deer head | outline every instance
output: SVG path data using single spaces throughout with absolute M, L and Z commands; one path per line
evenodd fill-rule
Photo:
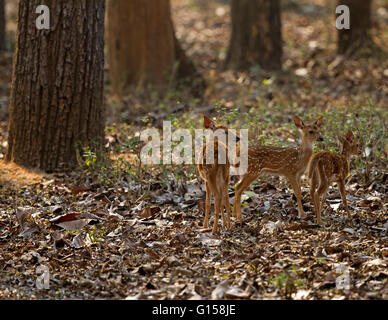
M 345 136 L 346 137 L 338 136 L 338 138 L 342 145 L 342 153 L 346 152 L 350 155 L 361 155 L 362 151 L 359 144 L 358 139 L 356 139 L 352 131 L 350 129 Z
M 222 134 L 225 134 L 225 137 L 229 138 L 230 136 L 231 138 L 235 137 L 235 141 L 237 142 L 241 139 L 240 138 L 238 135 L 234 135 L 225 125 L 215 123 L 214 121 L 209 118 L 205 116 L 204 117 L 204 127 L 213 131 L 213 132 L 217 132 L 216 131 Z
M 308 125 L 305 125 L 303 121 L 297 116 L 294 117 L 294 122 L 297 128 L 302 131 L 302 136 L 304 140 L 310 142 L 311 144 L 316 141 L 322 141 L 324 140 L 322 136 L 320 134 L 320 129 L 323 119 L 323 117 L 321 117 L 313 123 Z

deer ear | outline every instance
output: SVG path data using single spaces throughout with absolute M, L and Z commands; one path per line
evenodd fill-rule
M 353 132 L 350 130 L 349 130 L 346 135 L 346 139 L 350 142 L 352 142 L 354 137 Z
M 323 119 L 322 115 L 315 123 L 316 126 L 320 127 L 322 123 Z
M 207 129 L 214 129 L 215 126 L 213 121 L 212 120 L 205 116 L 204 117 L 204 127 Z
M 304 128 L 304 124 L 302 120 L 297 116 L 294 117 L 294 122 L 297 128 L 298 127 L 299 129 L 303 129 Z
M 337 137 L 339 142 L 342 144 L 345 142 L 345 138 L 342 136 L 338 135 Z

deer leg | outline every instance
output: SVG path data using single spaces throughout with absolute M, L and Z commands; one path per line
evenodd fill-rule
M 237 218 L 238 216 L 238 203 L 240 203 L 240 199 L 239 198 L 238 200 L 239 196 L 237 192 L 239 188 L 239 181 L 235 186 L 234 204 L 233 207 L 232 217 L 233 217 Z M 239 179 L 242 180 L 242 179 L 243 178 Z
M 217 192 L 215 194 L 215 217 L 213 225 L 212 233 L 214 234 L 217 233 L 218 225 L 219 212 L 221 207 L 222 207 L 222 195 Z
M 211 190 L 209 185 L 207 181 L 205 182 L 206 192 L 205 209 L 205 216 L 204 220 L 203 225 L 204 228 L 208 228 L 209 213 L 211 205 Z
M 310 181 L 310 196 L 312 204 L 315 205 L 314 200 L 314 195 L 316 191 L 317 183 L 317 179 L 315 173 L 316 172 L 314 172 L 312 177 Z
M 314 206 L 317 220 L 317 224 L 320 225 L 322 224 L 321 218 L 321 214 L 320 210 L 319 201 L 320 201 L 318 192 L 315 192 L 314 197 Z
M 227 195 L 228 189 L 228 182 L 229 180 L 228 171 L 224 170 L 227 167 L 220 167 L 217 173 L 216 185 L 213 187 L 217 188 L 217 192 L 220 198 L 220 206 L 219 210 L 221 211 L 223 223 L 223 227 L 225 230 L 228 226 L 226 218 L 224 213 L 224 209 L 226 209 L 225 195 Z
M 241 220 L 241 195 L 245 188 L 244 187 L 243 188 L 245 179 L 244 181 L 245 176 L 243 176 L 243 178 L 236 184 L 235 189 L 235 195 L 233 211 L 233 216 L 238 219 Z
M 311 201 L 314 207 L 314 211 L 317 217 L 317 222 L 319 219 L 320 222 L 319 202 L 319 198 L 317 202 L 316 196 L 317 198 L 317 190 L 316 190 L 318 182 L 317 172 L 315 170 L 310 181 L 310 195 Z
M 341 195 L 345 208 L 346 211 L 349 219 L 351 219 L 351 215 L 347 204 L 346 194 L 344 181 L 339 179 L 338 184 L 340 191 Z
M 229 174 L 230 169 L 228 165 L 224 173 L 224 190 L 222 194 L 223 194 L 223 206 L 225 209 L 225 210 L 227 217 L 227 224 L 226 222 L 227 229 L 229 229 L 231 224 L 230 213 L 230 206 L 229 191 L 230 173 Z
M 289 179 L 291 183 L 294 193 L 297 199 L 299 216 L 301 218 L 305 218 L 306 216 L 306 214 L 304 212 L 301 199 L 302 198 L 301 187 L 300 182 L 296 177 L 290 176 Z
M 326 188 L 326 189 L 323 193 L 320 206 L 320 210 L 322 210 L 324 207 L 326 203 L 327 197 L 327 189 L 329 188 Z
M 225 200 L 221 199 L 220 210 L 220 211 L 222 215 L 223 225 L 223 229 L 227 229 L 226 219 L 225 217 L 224 208 L 223 201 Z
M 222 192 L 220 196 L 221 197 L 219 210 L 220 210 L 222 217 L 223 225 L 223 229 L 226 229 L 227 227 L 226 222 L 226 218 L 224 212 L 224 197 Z
M 235 193 L 234 207 L 233 212 L 233 216 L 237 218 L 240 221 L 242 221 L 241 208 L 241 196 L 244 190 L 256 179 L 258 175 L 251 175 L 247 174 L 242 177 L 242 178 L 239 183 L 236 184 Z
M 321 216 L 320 214 L 323 207 L 326 201 L 328 185 L 327 182 L 321 180 L 320 184 L 318 188 L 317 194 L 315 199 L 319 214 L 317 214 L 317 224 L 321 225 Z M 320 198 L 322 202 L 320 206 Z
M 227 217 L 227 228 L 230 228 L 230 223 L 231 225 L 230 218 L 230 202 L 228 192 L 228 184 L 225 189 L 224 198 L 224 206 L 226 211 Z

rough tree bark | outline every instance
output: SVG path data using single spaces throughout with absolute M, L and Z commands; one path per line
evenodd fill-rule
M 232 24 L 231 39 L 225 63 L 225 67 L 229 67 L 240 70 L 247 70 L 252 66 L 257 64 L 266 69 L 281 69 L 282 51 L 281 16 L 280 11 L 280 0 L 232 0 L 231 7 Z
M 371 35 L 371 26 L 372 28 L 371 16 L 372 0 L 339 0 L 338 5 L 347 5 L 350 10 L 350 29 L 338 30 L 338 54 L 351 54 L 363 47 L 370 47 L 373 43 Z
M 96 147 L 102 146 L 104 134 L 103 86 L 104 56 L 104 24 L 105 0 L 21 0 L 19 3 L 17 45 L 14 57 L 12 87 L 11 91 L 8 148 L 6 160 L 25 166 L 49 171 L 54 169 L 74 166 L 77 162 L 77 150 L 85 146 Z M 51 30 L 38 30 L 34 24 L 38 16 L 35 12 L 37 5 L 45 4 L 50 8 Z
M 6 26 L 5 7 L 5 0 L 0 0 L 0 51 L 6 50 Z
M 198 75 L 193 63 L 188 59 L 175 36 L 171 15 L 169 0 L 108 0 L 107 7 L 107 31 L 108 57 L 110 73 L 111 92 L 113 96 L 121 97 L 126 94 L 132 89 L 142 89 L 150 86 L 161 92 L 167 89 L 173 80 L 191 77 Z

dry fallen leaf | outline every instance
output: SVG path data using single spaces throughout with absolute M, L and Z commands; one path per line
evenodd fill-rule
M 227 290 L 229 289 L 229 281 L 226 280 L 217 285 L 217 287 L 213 290 L 211 294 L 211 298 L 212 300 L 216 300 L 223 299 Z
M 71 231 L 76 231 L 80 230 L 85 226 L 87 225 L 89 221 L 86 219 L 81 219 L 79 220 L 67 221 L 60 223 L 56 224 L 66 230 Z
M 158 207 L 146 207 L 139 213 L 139 217 L 143 219 L 146 218 L 152 217 L 153 216 L 157 213 L 161 211 L 162 210 Z

